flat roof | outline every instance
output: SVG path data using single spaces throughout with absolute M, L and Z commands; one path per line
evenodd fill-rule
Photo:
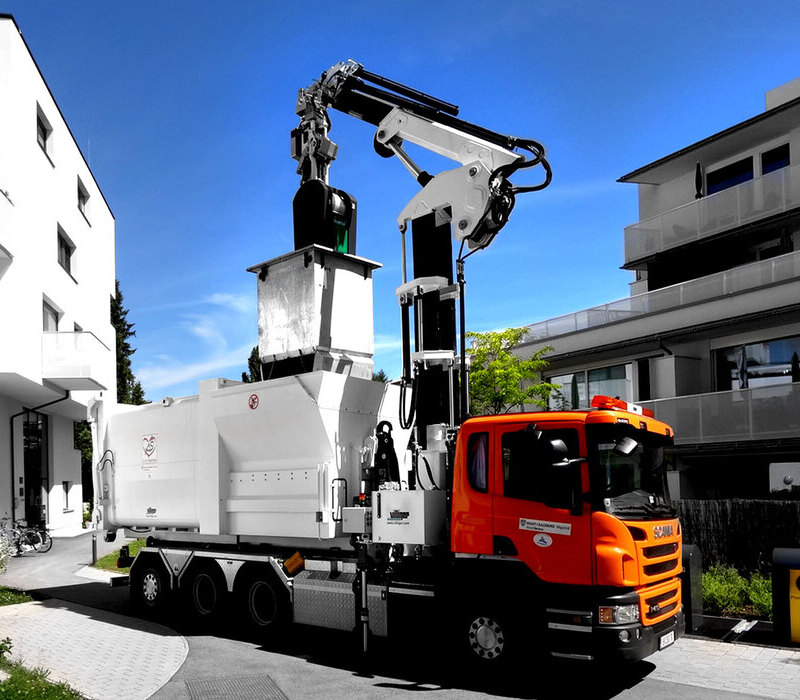
M 712 162 L 721 160 L 737 152 L 747 150 L 773 138 L 788 134 L 790 130 L 800 124 L 800 96 L 737 124 L 620 177 L 617 181 L 647 184 L 661 184 L 694 168 L 696 162 Z

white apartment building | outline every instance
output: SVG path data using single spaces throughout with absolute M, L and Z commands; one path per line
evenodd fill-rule
M 625 175 L 619 181 L 638 185 L 640 221 L 625 228 L 624 268 L 635 272 L 630 297 L 530 325 L 526 343 L 518 349 L 522 355 L 547 344 L 553 347 L 549 380 L 562 385 L 552 404 L 559 407 L 585 407 L 594 394 L 605 394 L 645 404 L 675 429 L 675 466 L 671 485 L 673 498 L 757 498 L 771 495 L 800 496 L 800 305 L 800 79 L 766 93 L 766 111 Z
M 0 517 L 46 523 L 54 530 L 81 526 L 82 502 L 80 455 L 73 445 L 73 422 L 85 419 L 88 399 L 103 390 L 113 403 L 116 398 L 115 332 L 110 320 L 110 299 L 115 290 L 115 222 L 111 212 L 13 17 L 0 13 L 0 329 Z

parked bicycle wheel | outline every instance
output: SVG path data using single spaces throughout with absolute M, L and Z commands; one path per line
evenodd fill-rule
M 20 529 L 20 544 L 23 549 L 27 548 L 35 551 L 39 550 L 42 544 L 42 539 L 40 534 L 37 530 L 30 528 Z
M 44 553 L 49 552 L 52 547 L 53 541 L 51 535 L 46 529 L 42 529 L 39 533 L 41 540 L 41 544 L 39 549 L 39 553 Z

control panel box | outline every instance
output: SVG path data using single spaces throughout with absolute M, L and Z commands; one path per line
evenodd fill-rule
M 414 545 L 436 545 L 443 544 L 446 537 L 445 528 L 445 509 L 446 505 L 445 492 L 441 490 L 387 491 L 372 492 L 373 514 L 373 542 Z

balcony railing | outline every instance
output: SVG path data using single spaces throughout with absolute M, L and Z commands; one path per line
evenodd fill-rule
M 102 390 L 108 388 L 104 383 L 104 368 L 113 367 L 113 352 L 91 332 L 45 332 L 42 336 L 42 378 L 65 390 Z
M 654 217 L 639 222 L 625 228 L 625 258 L 626 264 L 674 247 L 682 245 L 749 223 L 790 210 L 800 205 L 800 165 L 784 168 L 764 176 L 694 201 Z
M 754 388 L 655 400 L 641 403 L 655 412 L 656 418 L 669 424 L 675 430 L 675 445 L 794 438 L 800 437 L 800 383 L 785 383 Z
M 586 330 L 647 315 L 669 311 L 685 306 L 800 278 L 800 252 L 795 252 L 748 264 L 729 270 L 639 295 L 629 297 L 602 305 L 528 325 L 527 342 L 535 342 L 558 336 Z

